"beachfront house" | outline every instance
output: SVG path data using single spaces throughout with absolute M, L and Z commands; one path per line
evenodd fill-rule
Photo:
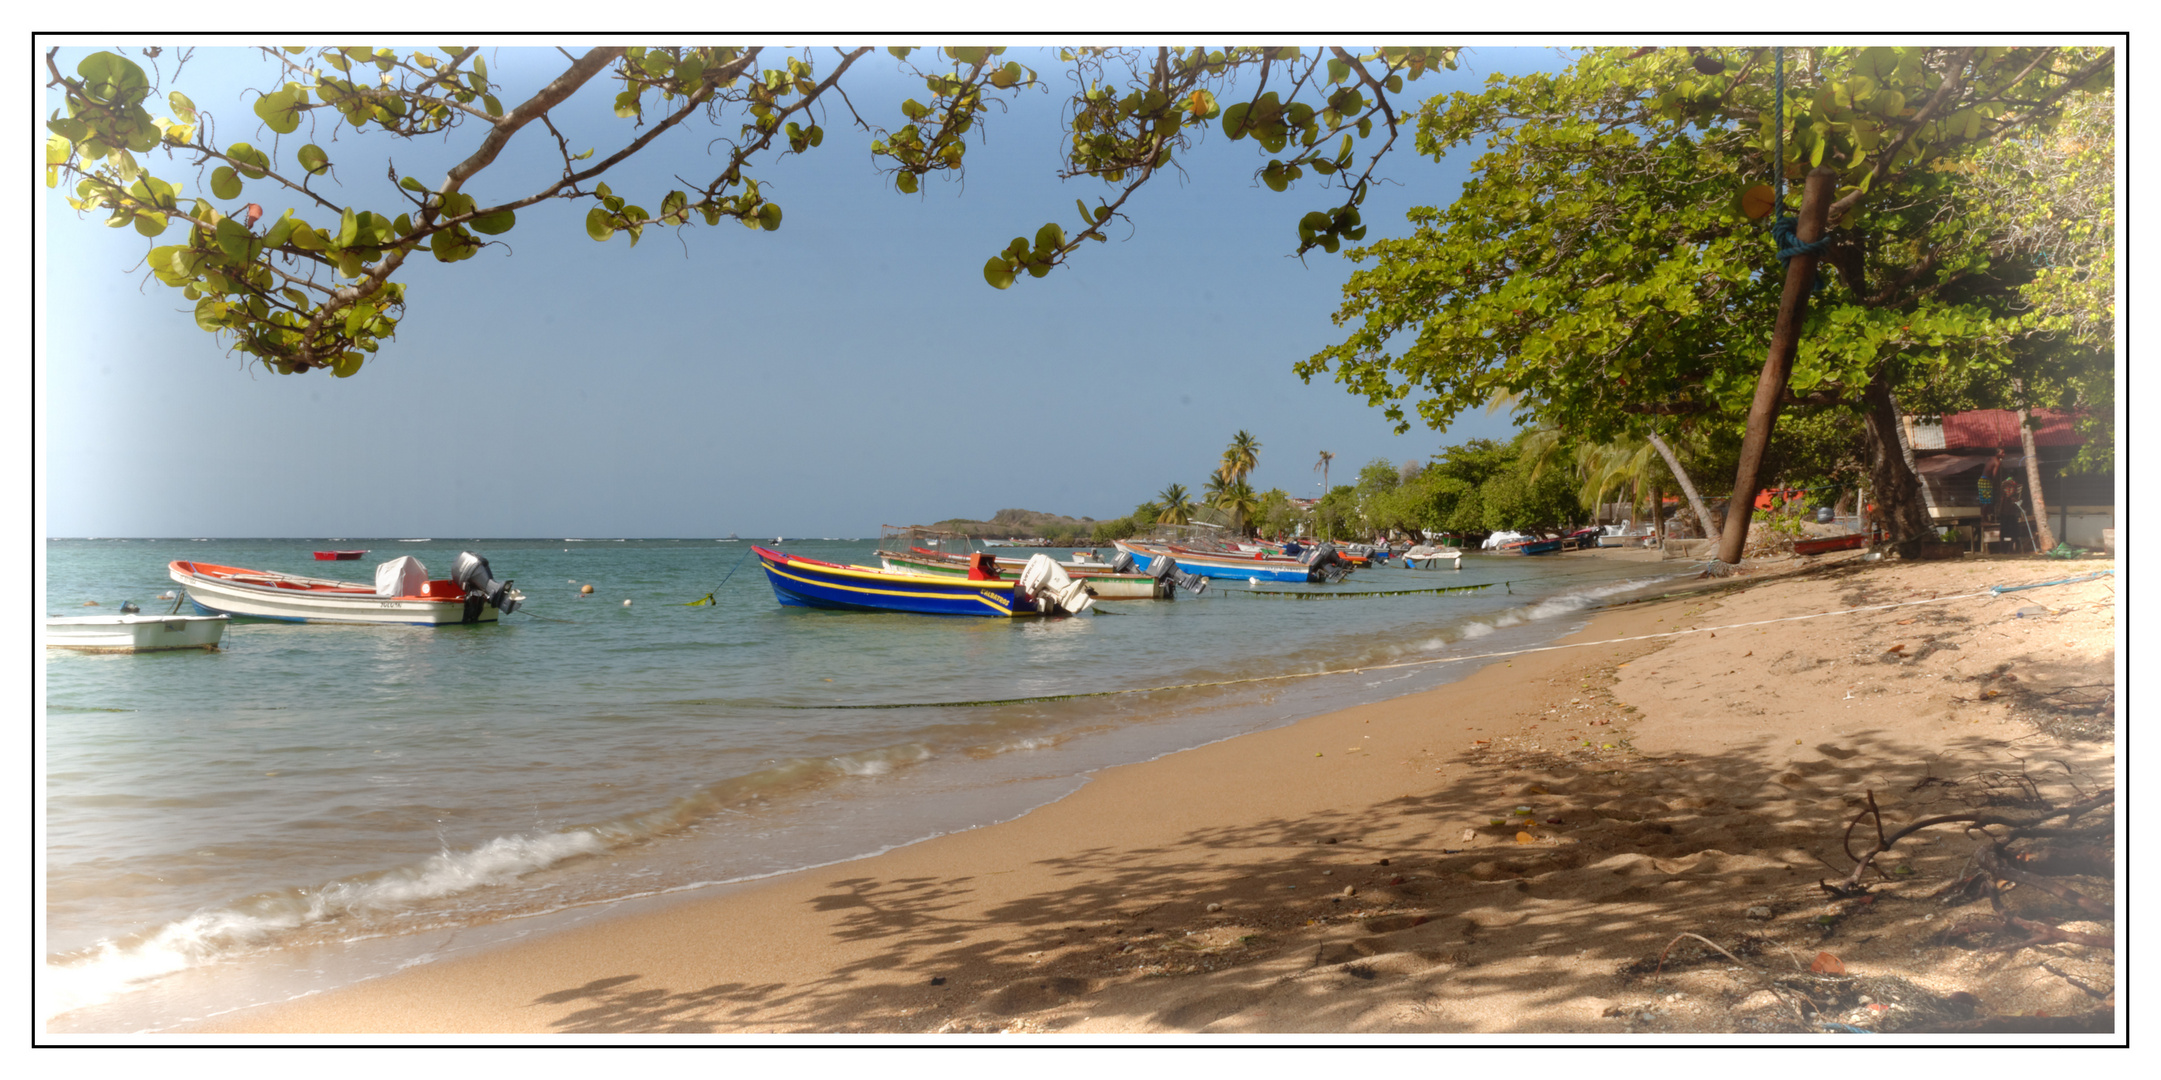
M 1906 430 L 1934 524 L 1963 529 L 1981 528 L 1978 480 L 1996 450 L 2004 450 L 2003 475 L 2026 481 L 2025 458 L 2017 414 L 2011 410 L 1977 410 L 1941 416 L 1931 421 L 1906 417 Z M 2113 472 L 2067 474 L 2066 468 L 2083 442 L 2070 413 L 2035 409 L 2033 434 L 2049 525 L 2060 542 L 2088 549 L 2114 549 L 2115 507 Z M 2005 511 L 1994 528 L 1999 541 L 2015 547 L 2026 541 L 2017 513 Z

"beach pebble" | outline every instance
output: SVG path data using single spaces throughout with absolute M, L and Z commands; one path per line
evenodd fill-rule
M 1356 894 L 1356 890 L 1355 886 L 1345 886 L 1342 891 L 1342 895 L 1348 897 Z
M 1205 911 L 1212 913 L 1221 911 L 1223 906 L 1221 903 L 1212 902 L 1205 905 Z
M 1466 842 L 1472 841 L 1476 839 L 1476 828 L 1466 828 L 1462 834 L 1462 840 Z
M 1323 876 L 1332 876 L 1334 871 L 1330 870 L 1323 870 L 1322 873 Z
M 1745 913 L 1746 918 L 1753 920 L 1769 920 L 1772 916 L 1772 910 L 1766 906 L 1752 906 L 1747 909 Z

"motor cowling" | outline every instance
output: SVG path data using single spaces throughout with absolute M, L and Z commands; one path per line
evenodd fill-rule
M 1333 543 L 1323 542 L 1315 547 L 1302 562 L 1309 567 L 1309 581 L 1331 583 L 1339 580 L 1349 572 L 1352 567 L 1348 560 L 1344 559 Z
M 511 580 L 496 581 L 486 559 L 469 552 L 460 552 L 453 564 L 450 579 L 462 588 L 467 596 L 467 622 L 477 619 L 480 601 L 495 606 L 500 613 L 506 615 L 515 611 L 522 597 L 513 590 Z

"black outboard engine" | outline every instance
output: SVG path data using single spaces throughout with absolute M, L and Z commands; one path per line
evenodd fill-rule
M 1302 562 L 1309 567 L 1309 582 L 1333 583 L 1342 579 L 1353 568 L 1348 560 L 1344 559 L 1332 543 L 1324 542 L 1315 546 Z
M 1196 595 L 1204 593 L 1207 587 L 1207 579 L 1199 575 L 1179 571 L 1173 558 L 1166 556 L 1158 556 L 1152 559 L 1148 574 L 1158 581 L 1167 581 L 1176 588 L 1182 588 Z
M 453 564 L 450 579 L 462 588 L 466 595 L 463 622 L 477 622 L 483 604 L 491 604 L 506 616 L 516 610 L 520 600 L 512 593 L 512 580 L 494 581 L 490 567 L 486 559 L 468 552 L 460 552 Z

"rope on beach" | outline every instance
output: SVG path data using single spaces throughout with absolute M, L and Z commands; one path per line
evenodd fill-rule
M 1442 594 L 1470 592 L 1490 588 L 1493 583 L 1484 584 L 1405 590 L 1375 590 L 1336 592 L 1308 592 L 1287 590 L 1233 589 L 1222 590 L 1222 595 L 1235 595 L 1298 599 L 1304 600 L 1424 594 Z
M 2097 579 L 2104 576 L 2113 576 L 2116 572 L 2112 569 L 2106 569 L 2074 577 L 2026 585 L 2008 586 L 1996 586 L 1991 588 L 1991 594 L 1999 595 L 2008 592 L 2059 585 L 2078 583 Z
M 2091 577 L 2018 586 L 1999 586 L 1987 590 L 1947 596 L 1863 606 L 1710 627 L 1700 627 L 1624 637 L 1532 647 L 1491 653 L 1430 658 L 1392 663 L 1160 686 L 967 701 L 804 705 L 776 705 L 771 708 L 800 711 L 986 707 L 1244 685 L 1348 674 L 1361 674 L 1441 664 L 1496 659 L 1566 649 L 1637 642 L 1857 613 L 1996 596 L 2001 592 L 2071 583 Z

